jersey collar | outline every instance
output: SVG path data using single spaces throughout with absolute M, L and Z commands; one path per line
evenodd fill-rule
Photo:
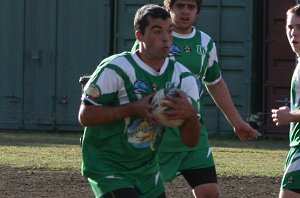
M 172 33 L 174 37 L 186 39 L 193 38 L 195 36 L 196 32 L 196 30 L 194 26 L 192 28 L 192 32 L 188 34 L 183 34 L 177 33 L 173 31 Z

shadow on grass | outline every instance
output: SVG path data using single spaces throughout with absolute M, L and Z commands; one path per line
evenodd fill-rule
M 80 137 L 82 136 L 82 132 L 73 132 L 65 131 L 61 132 L 37 131 L 0 131 L 0 145 L 5 146 L 34 146 L 61 145 L 76 145 L 80 146 Z

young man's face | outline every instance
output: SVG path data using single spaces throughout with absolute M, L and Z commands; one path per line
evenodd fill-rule
M 299 58 L 300 56 L 300 17 L 293 14 L 291 16 L 291 14 L 287 16 L 286 27 L 286 34 L 292 49 L 297 55 Z
M 170 18 L 164 19 L 166 20 L 159 18 L 155 19 L 148 16 L 149 23 L 147 27 L 145 28 L 145 32 L 143 36 L 142 37 L 142 44 L 146 54 L 145 55 L 152 58 L 158 59 L 162 59 L 166 58 L 169 54 L 169 50 L 173 40 L 172 32 L 173 28 L 172 22 Z
M 176 0 L 176 1 L 173 5 L 170 10 L 170 14 L 173 22 L 175 26 L 174 29 L 176 32 L 185 34 L 186 33 L 190 33 L 191 29 L 191 28 L 195 23 L 197 15 L 197 5 L 196 0 Z

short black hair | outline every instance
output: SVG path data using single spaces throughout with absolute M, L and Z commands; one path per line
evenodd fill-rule
M 141 31 L 141 32 L 144 36 L 145 30 L 149 23 L 148 18 L 149 15 L 152 18 L 156 18 L 154 19 L 160 18 L 166 20 L 164 19 L 170 18 L 170 14 L 162 7 L 158 5 L 154 4 L 148 4 L 143 6 L 139 9 L 138 9 L 135 15 L 134 22 L 134 27 L 135 31 Z

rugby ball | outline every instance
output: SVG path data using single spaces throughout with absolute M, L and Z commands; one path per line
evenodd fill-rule
M 162 113 L 165 111 L 172 111 L 173 109 L 167 107 L 161 106 L 161 103 L 167 103 L 171 101 L 165 100 L 166 95 L 167 96 L 176 97 L 176 90 L 179 90 L 175 88 L 165 88 L 156 92 L 152 99 L 151 104 L 154 105 L 155 109 L 152 112 L 153 115 L 157 116 L 158 119 L 161 125 L 168 127 L 177 127 L 181 126 L 184 122 L 184 120 L 183 119 L 171 120 L 167 119 L 165 115 Z

